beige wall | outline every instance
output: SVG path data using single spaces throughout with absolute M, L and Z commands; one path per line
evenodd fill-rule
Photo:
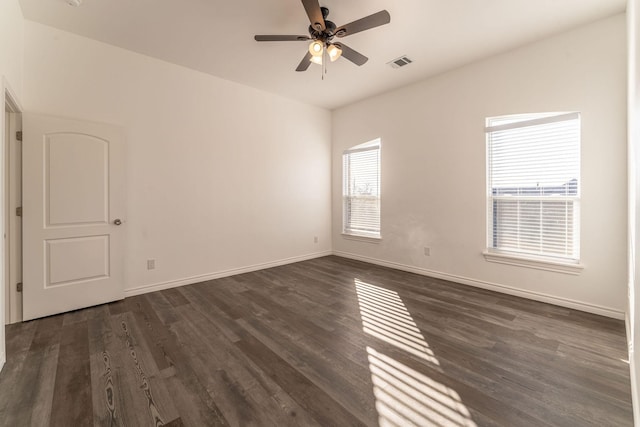
M 115 124 L 124 127 L 127 140 L 127 215 L 126 288 L 134 292 L 200 280 L 217 274 L 313 256 L 331 251 L 330 220 L 330 112 L 310 106 L 28 21 L 25 25 L 25 110 Z M 156 270 L 147 271 L 146 259 L 155 259 Z
M 626 248 L 627 216 L 625 62 L 625 16 L 618 15 L 461 68 L 404 88 L 333 111 L 333 247 L 338 253 L 467 283 L 622 318 L 626 305 Z M 486 246 L 486 167 L 484 123 L 486 117 L 521 113 L 578 110 L 582 118 L 582 171 L 581 260 L 585 267 L 579 276 L 486 262 L 482 254 Z M 341 200 L 341 154 L 346 148 L 378 137 L 382 137 L 382 242 L 372 243 L 350 240 L 341 236 L 342 215 Z M 431 257 L 424 256 L 423 247 L 431 247 Z

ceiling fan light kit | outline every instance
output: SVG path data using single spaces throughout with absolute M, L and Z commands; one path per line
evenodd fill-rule
M 316 41 L 311 42 L 309 48 L 310 53 L 315 57 L 316 56 L 322 56 L 324 48 L 324 44 L 320 41 L 318 40 L 314 40 Z
M 327 52 L 331 62 L 333 62 L 339 58 L 342 54 L 342 50 L 337 46 L 334 44 L 330 44 L 327 48 Z
M 329 9 L 325 7 L 320 7 L 318 0 L 301 0 L 310 21 L 309 36 L 297 35 L 255 35 L 255 40 L 259 42 L 270 41 L 310 41 L 309 50 L 295 71 L 306 71 L 311 63 L 324 64 L 323 59 L 326 53 L 330 61 L 333 62 L 342 56 L 356 65 L 361 66 L 368 61 L 367 57 L 341 43 L 332 43 L 334 37 L 340 38 L 390 23 L 390 14 L 384 10 L 338 27 L 331 21 L 327 20 Z
M 325 47 L 320 41 L 314 41 L 310 44 L 309 51 L 312 55 L 310 59 L 311 62 L 317 64 L 322 65 L 325 51 L 331 62 L 336 61 L 342 54 L 342 49 L 334 44 L 329 44 Z
M 311 63 L 316 63 L 314 64 L 322 65 L 323 62 L 322 57 L 323 56 L 312 56 L 310 60 Z

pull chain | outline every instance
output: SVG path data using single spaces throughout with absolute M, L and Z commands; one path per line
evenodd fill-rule
M 324 74 L 327 74 L 327 62 L 329 59 L 329 55 L 325 48 L 325 53 L 326 61 L 323 58 L 324 70 Z

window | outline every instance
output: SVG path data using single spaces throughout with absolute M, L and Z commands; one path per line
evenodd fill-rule
M 380 139 L 353 147 L 343 153 L 343 232 L 350 235 L 379 238 L 380 236 Z
M 580 113 L 543 113 L 539 114 L 487 118 L 488 198 L 488 252 L 560 263 L 577 263 L 579 259 L 580 154 Z

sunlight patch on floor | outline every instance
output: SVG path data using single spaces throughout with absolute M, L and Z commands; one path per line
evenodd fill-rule
M 443 426 L 476 427 L 469 411 L 456 391 L 378 351 L 367 345 L 367 352 L 380 427 L 429 426 Z M 440 364 L 399 296 L 396 292 L 355 279 L 356 289 L 364 332 L 410 354 L 437 366 Z
M 397 292 L 392 291 L 360 281 L 355 278 L 355 283 L 364 332 L 438 366 L 438 361 L 435 357 Z

